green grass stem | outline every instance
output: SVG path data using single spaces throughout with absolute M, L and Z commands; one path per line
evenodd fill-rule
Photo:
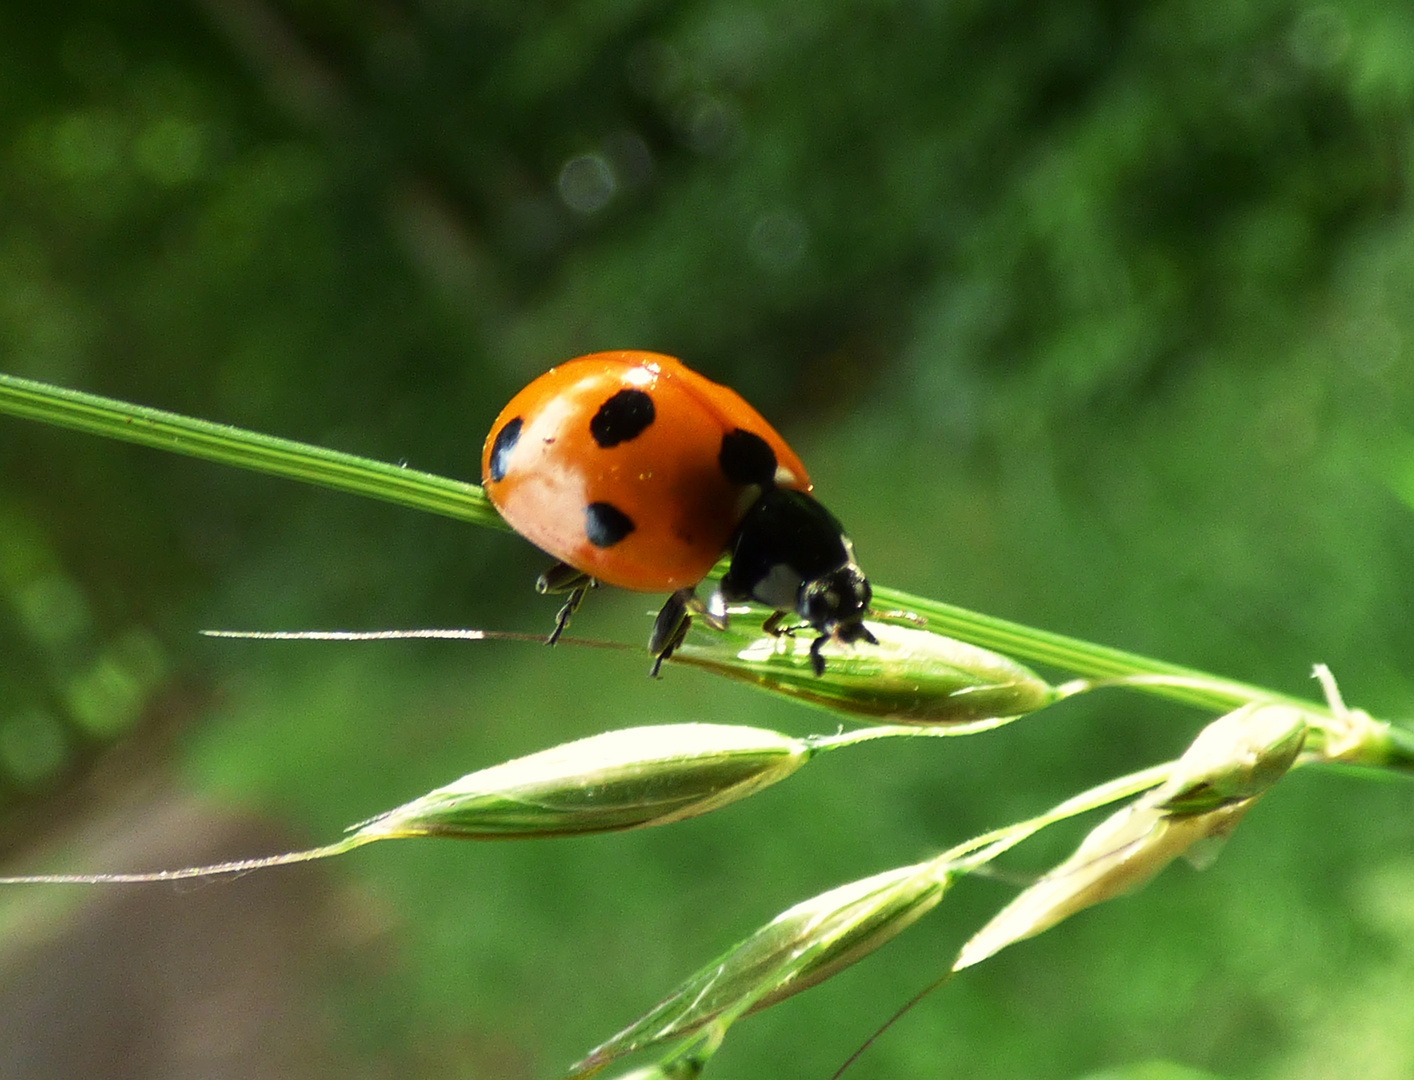
M 92 434 L 344 491 L 485 526 L 507 528 L 479 485 L 298 442 L 0 373 L 0 412 Z
M 490 527 L 507 528 L 478 485 L 380 461 L 0 373 L 0 413 L 331 488 Z M 898 607 L 926 618 L 929 629 L 1025 661 L 1049 665 L 1086 679 L 1123 681 L 1136 690 L 1203 708 L 1226 710 L 1251 701 L 1282 702 L 1329 716 L 1324 705 L 1144 656 L 1023 625 L 880 586 L 874 593 L 880 607 Z M 1414 771 L 1414 731 L 1392 726 L 1385 744 L 1368 762 Z

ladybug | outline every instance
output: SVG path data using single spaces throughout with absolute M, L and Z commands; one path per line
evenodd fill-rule
M 791 612 L 819 633 L 809 652 L 817 676 L 826 666 L 819 649 L 827 640 L 878 643 L 863 623 L 872 592 L 839 522 L 811 496 L 812 485 L 802 463 L 778 433 L 740 396 L 665 355 L 638 350 L 595 353 L 556 366 L 519 392 L 497 417 L 483 446 L 482 481 L 489 499 L 514 530 L 560 561 L 536 582 L 540 593 L 570 593 L 547 643 L 556 641 L 588 590 L 601 582 L 635 591 L 672 593 L 656 619 L 649 643 L 653 675 L 684 639 L 695 614 L 719 630 L 727 625 L 727 604 L 752 600 L 776 609 L 766 628 L 773 633 Z M 705 605 L 695 589 L 725 552 L 731 565 Z

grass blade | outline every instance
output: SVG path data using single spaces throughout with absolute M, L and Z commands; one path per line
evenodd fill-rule
M 0 412 L 93 434 L 349 492 L 482 525 L 506 527 L 478 485 L 320 447 L 8 375 L 0 374 Z

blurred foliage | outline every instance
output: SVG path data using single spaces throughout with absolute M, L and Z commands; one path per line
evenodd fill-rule
M 969 0 L 414 2 L 83 0 L 0 9 L 0 369 L 471 478 L 486 426 L 515 388 L 559 359 L 605 347 L 659 348 L 736 387 L 788 433 L 878 581 L 1301 694 L 1313 660 L 1331 663 L 1350 702 L 1390 718 L 1412 711 L 1414 228 L 1408 189 L 1414 117 L 1414 14 L 1398 0 L 1010 4 Z M 807 732 L 820 716 L 680 669 L 653 685 L 633 661 L 511 646 L 242 646 L 198 640 L 198 627 L 548 626 L 553 606 L 529 593 L 542 558 L 514 538 L 124 446 L 9 421 L 0 426 L 0 784 L 12 852 L 128 776 L 96 768 L 116 752 L 174 769 L 207 797 L 285 817 L 314 842 L 474 768 L 596 730 L 658 720 L 727 720 Z M 1097 696 L 986 736 L 863 750 L 725 813 L 659 832 L 539 845 L 405 845 L 345 863 L 389 948 L 375 975 L 330 990 L 346 1051 L 403 1075 L 548 1076 L 625 1023 L 709 956 L 801 897 L 922 855 L 1181 747 L 1205 718 L 1151 703 Z M 1211 872 L 1170 871 L 1138 899 L 1095 912 L 969 972 L 924 1003 L 856 1065 L 868 1076 L 1403 1076 L 1414 1070 L 1410 790 L 1328 774 L 1294 777 L 1253 814 Z M 739 1027 L 713 1067 L 723 1074 L 823 1077 L 1011 894 L 974 882 L 867 964 Z M 647 633 L 644 597 L 596 595 L 575 630 L 636 641 Z M 1016 857 L 1028 872 L 1065 852 L 1070 836 Z

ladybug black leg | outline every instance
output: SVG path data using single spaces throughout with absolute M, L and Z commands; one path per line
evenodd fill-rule
M 822 647 L 828 640 L 837 639 L 844 644 L 850 645 L 862 641 L 872 645 L 878 645 L 877 639 L 862 622 L 852 622 L 837 626 L 832 634 L 822 633 L 812 642 L 810 653 L 812 670 L 817 677 L 822 676 L 826 666 L 825 659 L 821 654 Z
M 693 614 L 702 614 L 706 617 L 705 608 L 693 589 L 680 589 L 670 595 L 655 620 L 648 646 L 654 658 L 649 677 L 658 677 L 661 665 L 683 642 L 691 625 Z
M 557 613 L 554 628 L 546 639 L 546 645 L 554 645 L 568 625 L 572 616 L 581 603 L 589 587 L 585 586 L 573 590 L 566 602 Z
M 785 636 L 793 636 L 797 627 L 786 627 L 782 626 L 790 613 L 784 611 L 776 610 L 762 623 L 762 630 L 765 634 L 776 637 Z
M 597 587 L 597 580 L 565 563 L 557 563 L 540 576 L 536 583 L 537 593 L 548 594 L 570 593 L 569 597 L 556 616 L 555 626 L 545 643 L 551 645 L 556 643 L 589 589 Z

